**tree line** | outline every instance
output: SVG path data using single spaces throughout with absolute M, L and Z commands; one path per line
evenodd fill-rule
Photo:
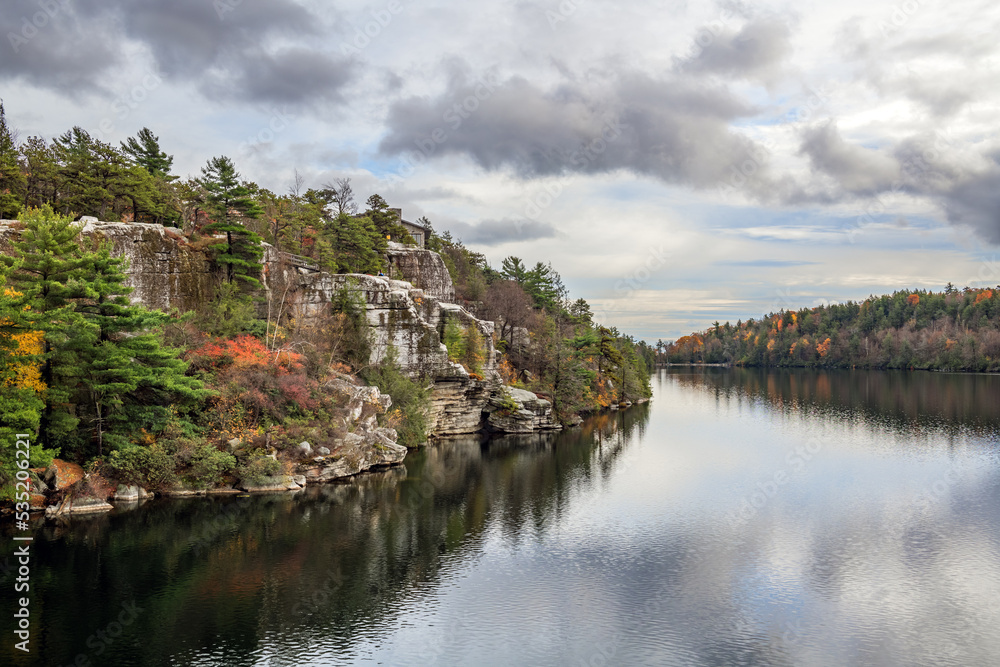
M 675 363 L 724 363 L 751 366 L 785 366 L 890 369 L 918 369 L 964 371 L 1000 371 L 1000 287 L 956 289 L 950 282 L 943 291 L 906 290 L 861 301 L 770 313 L 762 318 L 723 324 L 716 322 L 710 329 L 683 337 L 669 344 L 657 344 L 657 360 Z

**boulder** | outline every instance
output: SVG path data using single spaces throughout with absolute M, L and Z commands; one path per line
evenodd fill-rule
M 114 501 L 138 501 L 140 498 L 140 487 L 134 486 L 119 485 L 116 490 L 113 497 Z
M 62 516 L 69 514 L 87 514 L 105 512 L 115 508 L 103 499 L 87 496 L 73 498 L 69 497 L 65 498 L 59 505 L 53 505 L 46 508 L 45 513 L 46 517 Z
M 178 482 L 172 487 L 163 491 L 163 495 L 173 497 L 185 497 L 206 495 L 207 491 L 184 482 Z
M 319 447 L 317 451 L 320 456 L 326 456 L 330 454 L 331 453 L 330 449 L 324 446 L 323 447 Z
M 310 461 L 299 465 L 297 471 L 309 483 L 324 482 L 339 478 L 352 476 L 378 466 L 388 466 L 400 464 L 406 456 L 407 449 L 396 442 L 397 434 L 395 430 L 390 428 L 377 428 L 373 430 L 347 434 L 338 444 L 334 455 L 316 457 Z
M 80 465 L 66 462 L 55 458 L 45 473 L 44 480 L 49 487 L 54 490 L 59 491 L 71 486 L 84 478 L 84 471 Z
M 313 455 L 313 449 L 310 443 L 306 441 L 303 441 L 296 446 L 295 453 L 301 458 L 307 458 Z
M 304 486 L 297 483 L 295 478 L 288 475 L 276 475 L 278 476 L 266 477 L 257 484 L 240 483 L 239 488 L 250 493 L 269 493 L 291 491 L 299 490 Z
M 529 433 L 540 430 L 557 430 L 563 428 L 554 418 L 551 403 L 529 391 L 514 387 L 506 386 L 490 397 L 485 410 L 489 413 L 487 419 L 487 428 L 492 431 L 503 433 Z

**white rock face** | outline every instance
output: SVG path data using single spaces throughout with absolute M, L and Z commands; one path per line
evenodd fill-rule
M 416 288 L 421 290 L 427 295 L 443 302 L 451 303 L 455 301 L 455 290 L 450 275 L 442 258 L 438 253 L 429 250 L 414 248 L 391 242 L 387 253 L 390 265 L 390 274 L 410 283 Z

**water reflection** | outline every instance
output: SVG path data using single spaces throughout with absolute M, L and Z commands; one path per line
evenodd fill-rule
M 814 371 L 803 369 L 706 368 L 673 370 L 666 374 L 681 385 L 710 392 L 719 400 L 764 401 L 777 410 L 788 412 L 803 411 L 811 415 L 847 419 L 862 419 L 897 431 L 911 433 L 919 427 L 941 428 L 953 432 L 972 432 L 980 434 L 994 434 L 1000 426 L 1000 375 L 894 371 L 845 370 Z
M 70 664 L 82 653 L 94 664 L 303 664 L 303 650 L 323 644 L 310 660 L 348 661 L 358 657 L 356 647 L 363 638 L 393 622 L 405 603 L 441 582 L 455 564 L 473 562 L 481 555 L 485 533 L 490 529 L 517 541 L 558 520 L 572 491 L 585 494 L 595 478 L 611 476 L 615 458 L 649 417 L 647 406 L 619 414 L 598 417 L 565 435 L 514 436 L 485 441 L 477 436 L 449 439 L 423 451 L 411 453 L 404 466 L 361 476 L 348 482 L 314 487 L 296 495 L 155 500 L 116 514 L 47 524 L 37 533 L 33 551 L 35 573 L 32 623 L 45 630 L 31 659 L 18 656 L 6 641 L 0 651 L 3 664 Z M 125 603 L 142 610 L 113 642 L 94 641 L 91 635 L 113 623 Z M 0 583 L 4 608 L 13 608 L 11 574 Z
M 46 525 L 34 546 L 32 619 L 41 644 L 32 664 L 69 664 L 82 652 L 95 664 L 248 665 L 983 665 L 996 663 L 1000 643 L 1000 468 L 997 458 L 998 417 L 991 405 L 1000 394 L 991 376 L 698 370 L 659 372 L 653 404 L 593 419 L 580 428 L 560 435 L 449 439 L 408 457 L 404 466 L 290 496 L 156 501 L 117 515 Z M 100 654 L 87 643 L 133 600 L 142 611 Z M 30 664 L 5 645 L 0 650 L 2 664 Z M 9 575 L 0 588 L 5 609 L 14 605 Z

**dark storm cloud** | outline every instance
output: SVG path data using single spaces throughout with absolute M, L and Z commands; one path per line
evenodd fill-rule
M 717 74 L 733 77 L 754 77 L 768 74 L 782 62 L 790 51 L 791 30 L 787 23 L 774 17 L 761 17 L 750 22 L 738 30 L 720 30 L 717 35 L 707 29 L 700 32 L 696 38 L 694 50 L 697 55 L 681 64 L 680 68 L 687 72 Z
M 732 120 L 756 113 L 752 107 L 726 90 L 678 77 L 656 79 L 643 74 L 624 72 L 614 79 L 590 82 L 573 80 L 546 89 L 517 76 L 501 81 L 487 75 L 475 80 L 453 75 L 445 92 L 435 97 L 411 97 L 392 104 L 387 121 L 388 132 L 379 146 L 383 155 L 404 155 L 406 160 L 424 160 L 448 154 L 466 155 L 488 170 L 511 168 L 524 178 L 567 173 L 603 173 L 623 169 L 677 183 L 708 187 L 721 182 L 730 166 L 742 159 L 751 144 L 730 129 Z
M 168 79 L 195 82 L 210 96 L 265 103 L 302 104 L 314 101 L 335 101 L 351 76 L 351 63 L 301 45 L 283 50 L 272 45 L 279 39 L 300 41 L 320 36 L 324 30 L 324 20 L 291 0 L 51 0 L 53 18 L 35 37 L 15 49 L 8 40 L 9 57 L 0 59 L 0 77 L 26 79 L 33 84 L 66 92 L 93 90 L 109 79 L 110 67 L 123 64 L 121 48 L 125 39 L 134 40 L 149 49 L 159 74 Z M 31 18 L 47 1 L 13 0 L 14 8 L 4 10 L 0 25 L 4 33 L 21 34 L 22 15 Z
M 5 0 L 0 16 L 0 81 L 21 80 L 36 86 L 52 88 L 69 94 L 101 89 L 101 73 L 120 61 L 120 55 L 108 26 L 78 11 L 76 5 L 69 0 Z
M 812 127 L 804 133 L 800 153 L 808 156 L 814 170 L 829 179 L 826 183 L 809 182 L 790 185 L 788 180 L 768 184 L 775 199 L 785 204 L 821 203 L 833 204 L 857 201 L 862 212 L 885 211 L 879 204 L 902 194 L 922 198 L 940 205 L 950 223 L 967 227 L 988 243 L 1000 243 L 1000 151 L 987 149 L 985 162 L 958 151 L 964 144 L 946 130 L 909 138 L 881 151 L 858 146 L 845 141 L 831 122 Z
M 216 62 L 219 58 L 235 51 L 252 51 L 266 39 L 276 36 L 316 35 L 319 31 L 321 21 L 300 5 L 290 0 L 170 0 L 74 0 L 81 15 L 116 19 L 127 36 L 145 44 L 153 54 L 160 69 L 167 75 L 196 75 Z
M 556 229 L 550 224 L 532 220 L 519 220 L 504 219 L 500 220 L 486 220 L 474 225 L 459 223 L 451 224 L 450 230 L 456 238 L 466 243 L 488 246 L 500 245 L 506 243 L 536 240 L 556 237 L 557 233 Z
M 970 227 L 982 238 L 991 243 L 1000 244 L 1000 166 L 977 174 L 971 174 L 955 182 L 944 198 L 944 208 L 950 222 Z
M 342 101 L 341 90 L 352 79 L 352 63 L 308 50 L 296 48 L 272 54 L 261 52 L 244 54 L 235 62 L 205 82 L 202 88 L 208 97 L 239 99 L 255 102 L 299 105 L 321 100 L 337 102 Z

